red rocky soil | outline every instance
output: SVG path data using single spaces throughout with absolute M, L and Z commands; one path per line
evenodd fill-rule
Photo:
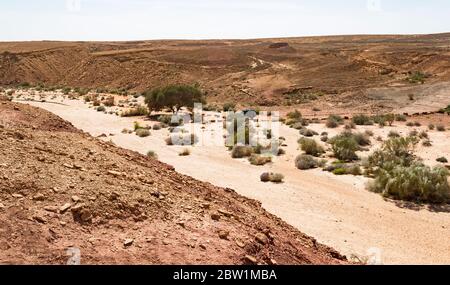
M 66 252 L 71 246 L 81 249 L 81 264 L 246 264 L 250 263 L 269 264 L 346 264 L 346 259 L 334 250 L 318 243 L 262 209 L 259 202 L 242 197 L 230 189 L 220 188 L 177 173 L 172 167 L 152 159 L 98 140 L 76 129 L 69 123 L 41 109 L 2 100 L 0 104 L 0 264 L 66 264 L 68 257 Z

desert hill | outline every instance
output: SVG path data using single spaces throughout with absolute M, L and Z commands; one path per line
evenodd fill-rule
M 319 105 L 339 103 L 345 106 L 364 105 L 366 109 L 382 107 L 377 100 L 366 93 L 370 88 L 411 86 L 409 80 L 416 72 L 426 77 L 425 84 L 431 84 L 450 81 L 450 34 L 436 34 L 434 35 L 382 36 L 341 36 L 248 40 L 168 41 L 102 42 L 10 42 L 0 43 L 0 85 L 15 85 L 26 82 L 33 84 L 43 83 L 47 86 L 61 86 L 116 89 L 124 88 L 131 92 L 140 92 L 146 89 L 172 83 L 199 83 L 207 93 L 209 102 L 219 102 L 232 101 L 263 106 L 280 105 L 290 106 L 309 102 L 312 97 L 319 100 Z M 388 107 L 395 104 L 391 102 L 382 102 Z

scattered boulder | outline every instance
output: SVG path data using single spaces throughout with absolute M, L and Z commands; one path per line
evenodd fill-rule
M 263 245 L 265 245 L 269 243 L 269 239 L 266 234 L 261 233 L 257 233 L 259 234 L 256 234 L 255 239 L 260 243 Z
M 91 223 L 93 218 L 92 214 L 89 210 L 85 204 L 79 204 L 71 208 L 71 210 L 74 220 L 75 221 L 83 224 L 84 223 Z
M 224 240 L 228 240 L 229 234 L 229 232 L 227 231 L 226 231 L 223 230 L 219 231 L 219 238 Z
M 130 246 L 134 243 L 134 239 L 125 239 L 123 244 L 124 244 L 125 247 L 129 247 Z

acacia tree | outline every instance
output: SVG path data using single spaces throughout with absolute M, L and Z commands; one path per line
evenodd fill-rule
M 181 84 L 177 85 L 172 85 L 161 88 L 157 88 L 144 93 L 145 98 L 145 102 L 148 106 L 150 112 L 155 111 L 159 111 L 163 109 L 168 108 L 176 112 L 182 107 L 184 106 L 189 108 L 193 108 L 194 103 L 205 103 L 204 99 L 203 94 L 197 85 L 184 85 Z

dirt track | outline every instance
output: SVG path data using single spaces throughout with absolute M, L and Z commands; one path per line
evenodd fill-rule
M 121 134 L 122 128 L 131 128 L 134 120 L 99 113 L 89 109 L 81 101 L 68 101 L 66 106 L 47 103 L 29 103 L 48 110 L 71 122 L 77 127 L 96 136 L 103 134 L 115 134 L 107 138 L 122 147 L 145 153 L 150 150 L 156 151 L 161 161 L 174 165 L 177 171 L 216 185 L 234 189 L 240 194 L 261 201 L 264 208 L 309 235 L 349 256 L 353 254 L 364 256 L 374 248 L 380 249 L 382 262 L 388 264 L 450 264 L 450 212 L 448 208 L 432 211 L 423 207 L 418 209 L 411 209 L 400 207 L 391 201 L 385 201 L 378 195 L 364 190 L 365 178 L 346 177 L 336 177 L 318 170 L 304 172 L 294 169 L 293 160 L 298 152 L 296 145 L 298 137 L 297 131 L 282 127 L 281 135 L 287 137 L 287 155 L 282 157 L 271 166 L 261 167 L 250 166 L 246 161 L 232 160 L 224 147 L 193 148 L 191 157 L 181 157 L 177 155 L 181 148 L 165 146 L 166 131 L 153 131 L 151 137 L 142 139 L 134 135 Z M 286 177 L 286 183 L 279 185 L 262 184 L 259 180 L 259 175 L 266 170 L 283 173 Z M 431 136 L 438 142 L 444 142 L 437 133 Z M 439 145 L 446 152 L 446 143 Z M 432 162 L 432 154 L 426 153 Z

